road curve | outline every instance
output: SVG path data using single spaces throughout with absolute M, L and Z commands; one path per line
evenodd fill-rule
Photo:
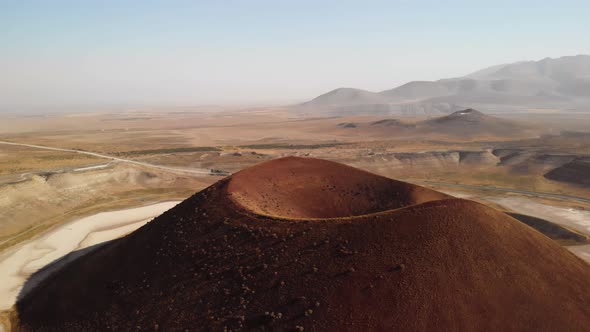
M 139 161 L 121 158 L 104 154 L 94 152 L 79 150 L 61 148 L 38 145 L 0 141 L 0 144 L 26 147 L 42 149 L 48 150 L 69 152 L 83 154 L 101 158 L 108 159 L 115 161 L 128 163 L 167 171 L 176 172 L 188 173 L 202 175 L 229 175 L 225 172 L 221 173 L 216 173 L 209 169 L 183 168 L 179 168 L 157 165 Z
M 537 192 L 518 189 L 506 188 L 492 186 L 486 185 L 471 185 L 433 181 L 423 180 L 425 181 L 413 181 L 416 183 L 420 183 L 440 186 L 461 188 L 482 190 L 499 192 L 508 193 L 514 193 L 538 197 L 559 199 L 569 201 L 576 201 L 584 203 L 590 203 L 590 198 L 581 197 L 577 196 L 566 195 L 544 192 Z

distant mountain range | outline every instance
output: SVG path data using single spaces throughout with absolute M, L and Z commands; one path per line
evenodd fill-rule
M 498 112 L 531 109 L 566 109 L 576 111 L 590 110 L 590 54 L 555 58 L 548 58 L 538 61 L 529 61 L 493 66 L 462 77 L 429 81 L 413 81 L 392 89 L 379 92 L 374 92 L 352 88 L 339 88 L 321 95 L 309 101 L 294 107 L 297 112 L 302 113 L 333 115 L 369 114 L 396 115 L 446 114 L 466 108 L 475 108 L 485 111 Z

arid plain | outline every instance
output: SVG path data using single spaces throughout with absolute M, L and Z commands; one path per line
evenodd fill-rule
M 452 195 L 482 202 L 507 212 L 566 246 L 583 259 L 590 261 L 590 179 L 590 115 L 552 110 L 533 110 L 511 114 L 484 114 L 472 109 L 450 114 L 415 117 L 363 116 L 316 117 L 294 113 L 288 108 L 270 107 L 224 109 L 200 107 L 194 108 L 129 110 L 124 112 L 62 113 L 20 115 L 2 114 L 0 125 L 0 265 L 25 245 L 48 236 L 75 221 L 103 212 L 145 207 L 182 200 L 230 174 L 263 161 L 286 156 L 316 157 L 346 164 L 385 176 L 433 188 Z M 159 211 L 99 228 L 87 227 L 67 252 L 130 232 L 163 211 Z M 9 290 L 16 296 L 21 283 L 36 269 L 26 265 L 40 258 L 38 252 L 25 259 L 16 268 L 20 277 Z

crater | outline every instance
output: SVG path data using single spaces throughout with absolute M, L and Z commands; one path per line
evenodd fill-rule
M 285 218 L 333 218 L 358 216 L 405 207 L 411 205 L 448 198 L 450 196 L 425 188 L 380 176 L 338 163 L 312 158 L 286 157 L 262 163 L 234 174 L 230 180 L 227 189 L 233 201 L 245 209 L 256 214 Z

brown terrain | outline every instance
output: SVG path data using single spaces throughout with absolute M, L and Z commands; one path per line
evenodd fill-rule
M 461 137 L 474 137 L 486 135 L 490 137 L 510 137 L 523 135 L 523 132 L 526 132 L 527 126 L 513 121 L 490 116 L 473 109 L 468 109 L 455 112 L 449 115 L 425 121 L 421 123 L 423 130 L 427 130 L 445 133 L 446 134 Z
M 590 158 L 586 158 L 572 161 L 552 170 L 546 174 L 544 176 L 548 179 L 582 185 L 590 186 Z
M 372 135 L 379 134 L 392 137 L 427 137 L 450 138 L 461 140 L 469 140 L 474 138 L 483 139 L 489 138 L 494 139 L 498 138 L 507 139 L 512 138 L 534 137 L 539 132 L 538 128 L 534 128 L 521 122 L 491 116 L 473 109 L 465 109 L 451 114 L 424 120 L 416 119 L 406 119 L 402 120 L 390 118 L 365 123 L 359 122 L 343 122 L 336 124 L 340 129 L 349 133 L 360 132 Z
M 495 113 L 472 111 L 459 115 L 427 116 L 374 115 L 327 117 L 298 117 L 279 107 L 209 109 L 192 108 L 144 109 L 88 113 L 0 114 L 0 253 L 35 238 L 67 222 L 99 212 L 173 200 L 181 200 L 219 180 L 222 175 L 239 171 L 262 161 L 288 156 L 311 156 L 342 163 L 384 176 L 432 187 L 442 190 L 453 189 L 455 185 L 490 186 L 512 190 L 527 190 L 533 199 L 540 192 L 589 198 L 587 161 L 590 156 L 590 117 L 587 113 L 549 110 L 514 113 Z M 578 211 L 590 209 L 590 203 L 559 198 L 544 203 L 574 208 Z M 204 175 L 166 169 L 162 167 L 192 170 L 220 170 L 224 172 Z M 553 217 L 537 215 L 554 223 Z M 103 154 L 82 154 L 75 151 Z M 26 144 L 49 147 L 44 149 Z M 512 212 L 525 213 L 515 208 Z M 112 158 L 124 158 L 126 162 Z
M 545 330 L 584 331 L 590 324 L 590 266 L 542 234 L 502 212 L 475 202 L 456 198 L 414 185 L 388 179 L 336 163 L 316 159 L 291 157 L 266 162 L 237 173 L 194 195 L 130 235 L 111 242 L 73 262 L 44 281 L 17 303 L 17 327 L 23 330 L 81 331 L 86 330 L 261 330 L 307 331 L 382 330 Z

